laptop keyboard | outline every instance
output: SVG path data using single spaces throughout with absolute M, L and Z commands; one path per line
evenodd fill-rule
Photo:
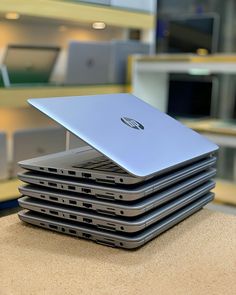
M 118 173 L 123 174 L 128 174 L 113 162 L 105 157 L 106 156 L 102 156 L 97 158 L 96 158 L 82 163 L 77 165 L 73 165 L 74 168 L 78 168 L 94 170 L 101 171 Z

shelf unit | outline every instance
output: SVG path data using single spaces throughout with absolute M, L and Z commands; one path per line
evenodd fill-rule
M 146 13 L 125 10 L 114 8 L 107 6 L 86 4 L 82 3 L 56 0 L 41 0 L 36 2 L 31 0 L 0 0 L 0 14 L 6 13 L 12 11 L 19 13 L 24 16 L 42 18 L 63 21 L 67 22 L 91 24 L 95 21 L 102 21 L 109 25 L 124 28 L 146 29 L 148 30 L 154 28 L 154 23 L 155 19 L 154 15 Z
M 89 95 L 101 94 L 118 93 L 126 92 L 127 90 L 126 85 L 88 85 L 86 86 L 58 86 L 36 87 L 9 88 L 4 88 L 0 89 L 0 108 L 11 108 L 24 107 L 28 107 L 27 99 L 30 98 L 51 97 L 66 96 Z
M 199 75 L 218 74 L 232 74 L 236 75 L 236 55 L 230 55 L 218 54 L 206 56 L 191 55 L 191 54 L 172 55 L 162 54 L 164 55 L 146 56 L 138 56 L 133 59 L 131 64 L 132 72 L 132 76 L 131 80 L 134 94 L 136 95 L 160 110 L 166 112 L 167 108 L 168 94 L 169 74 L 175 73 Z

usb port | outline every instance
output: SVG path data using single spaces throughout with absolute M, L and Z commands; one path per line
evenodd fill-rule
M 83 221 L 87 223 L 92 223 L 92 219 L 87 218 L 83 218 Z
M 76 172 L 74 171 L 68 171 L 68 174 L 71 175 L 76 175 Z
M 83 203 L 83 206 L 86 208 L 92 208 L 92 204 L 87 203 Z
M 88 239 L 91 238 L 92 235 L 87 233 L 84 233 L 82 234 L 83 236 L 84 237 Z
M 71 219 L 77 219 L 77 216 L 75 215 L 69 215 Z
M 74 230 L 69 229 L 69 233 L 74 234 L 76 234 L 76 231 Z
M 82 192 L 87 193 L 91 193 L 91 189 L 83 188 L 82 187 Z
M 91 176 L 91 174 L 89 173 L 82 173 L 82 177 L 86 178 L 90 178 Z

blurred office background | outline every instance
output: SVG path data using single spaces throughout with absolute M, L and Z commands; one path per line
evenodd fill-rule
M 224 204 L 230 212 L 236 204 L 236 103 L 235 81 L 236 65 L 236 2 L 232 0 L 125 0 L 62 1 L 56 0 L 45 0 L 38 3 L 31 0 L 1 0 L 0 5 L 0 177 L 0 209 L 15 207 L 18 195 L 16 175 L 19 170 L 17 161 L 66 149 L 66 131 L 28 105 L 26 99 L 32 97 L 49 97 L 106 93 L 133 92 L 148 102 L 182 121 L 190 127 L 204 134 L 220 145 L 218 167 L 217 204 Z M 71 136 L 70 141 L 70 149 L 86 144 Z M 210 66 L 198 67 L 201 62 Z M 186 70 L 181 69 L 181 63 L 186 66 Z

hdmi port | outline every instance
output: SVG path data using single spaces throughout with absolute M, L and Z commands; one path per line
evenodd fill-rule
M 51 172 L 57 172 L 57 169 L 53 168 L 48 168 L 48 171 Z

